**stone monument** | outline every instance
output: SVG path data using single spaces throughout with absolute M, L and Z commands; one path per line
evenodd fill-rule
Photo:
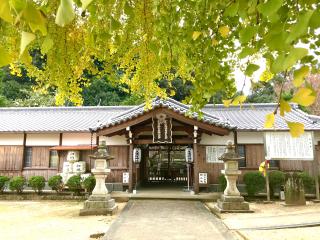
M 238 168 L 238 160 L 244 159 L 235 152 L 235 147 L 230 140 L 229 142 L 228 140 L 225 152 L 219 159 L 224 161 L 224 170 L 221 171 L 225 176 L 227 182 L 227 186 L 223 194 L 219 200 L 218 198 L 215 210 L 221 213 L 226 212 L 254 212 L 250 211 L 248 202 L 245 202 L 243 197 L 241 196 L 239 191 L 237 188 L 236 183 L 237 179 L 241 172 Z
M 111 214 L 111 215 L 115 213 L 117 209 L 115 202 L 115 200 L 111 198 L 110 194 L 109 194 L 105 184 L 105 180 L 110 171 L 108 167 L 108 161 L 114 158 L 108 154 L 107 147 L 105 141 L 101 141 L 98 147 L 98 150 L 91 158 L 95 159 L 95 167 L 91 171 L 94 176 L 96 180 L 96 184 L 91 196 L 86 200 L 84 204 L 84 208 L 80 210 L 80 216 L 91 215 L 104 215 Z
M 296 173 L 291 174 L 287 172 L 286 176 L 285 193 L 285 206 L 293 206 L 306 205 L 305 195 L 303 182 L 301 177 Z

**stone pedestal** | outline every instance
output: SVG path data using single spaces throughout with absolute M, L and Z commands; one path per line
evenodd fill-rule
M 227 183 L 226 190 L 225 188 L 224 193 L 219 200 L 218 198 L 215 208 L 215 212 L 216 211 L 220 213 L 227 212 L 254 212 L 250 211 L 248 202 L 245 202 L 243 197 L 241 196 L 239 191 L 237 188 L 236 183 L 237 179 L 241 172 L 238 168 L 238 161 L 241 159 L 235 151 L 234 147 L 230 141 L 228 141 L 226 151 L 219 159 L 224 160 L 224 168 L 226 169 L 221 171 L 225 176 Z
M 84 208 L 80 210 L 80 216 L 93 215 L 102 215 L 113 214 L 117 211 L 117 207 L 115 203 L 115 200 L 111 198 L 110 194 L 109 194 L 105 184 L 105 180 L 107 176 L 110 172 L 110 169 L 108 169 L 108 165 L 106 159 L 112 159 L 108 155 L 106 151 L 106 146 L 102 143 L 98 151 L 94 157 L 98 159 L 95 160 L 95 168 L 91 171 L 94 176 L 96 180 L 96 184 L 91 196 L 86 200 L 84 204 Z

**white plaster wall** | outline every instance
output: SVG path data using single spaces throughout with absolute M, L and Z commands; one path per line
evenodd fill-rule
M 0 145 L 23 145 L 23 134 L 13 133 L 1 133 L 0 136 Z
M 263 132 L 238 132 L 237 137 L 238 140 L 238 144 L 263 144 L 264 142 L 264 136 Z
M 228 134 L 230 135 L 225 136 L 211 135 L 211 136 L 207 134 L 202 134 L 202 135 L 201 139 L 200 144 L 207 145 L 226 145 L 227 141 L 230 140 L 231 140 L 233 143 L 234 139 L 233 133 Z
M 28 133 L 26 137 L 26 146 L 54 146 L 59 145 L 59 133 L 43 134 L 30 134 Z
M 123 135 L 119 135 L 110 137 L 101 136 L 99 137 L 99 141 L 104 141 L 102 140 L 106 141 L 107 146 L 108 145 L 127 145 L 127 141 L 125 136 Z
M 91 133 L 63 133 L 62 138 L 62 145 L 64 146 L 68 146 L 85 145 L 90 145 L 91 143 Z M 93 140 L 92 144 L 96 144 L 96 136 L 97 135 L 93 134 Z

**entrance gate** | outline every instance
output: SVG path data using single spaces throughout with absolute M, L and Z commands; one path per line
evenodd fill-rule
M 145 161 L 145 175 L 144 180 L 148 183 L 187 183 L 187 167 L 185 159 L 185 153 L 186 145 L 149 145 L 146 152 Z

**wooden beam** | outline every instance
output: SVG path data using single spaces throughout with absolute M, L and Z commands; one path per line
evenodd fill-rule
M 160 112 L 165 113 L 169 116 L 183 123 L 185 123 L 193 126 L 195 125 L 202 129 L 220 136 L 227 135 L 229 134 L 229 129 L 212 125 L 207 123 L 202 122 L 196 119 L 190 118 L 166 108 L 157 108 L 135 118 L 116 125 L 115 126 L 111 126 L 103 129 L 97 130 L 97 135 L 99 136 L 104 135 L 109 136 L 109 135 L 124 129 L 129 126 L 130 127 L 138 124 L 151 118 Z
M 173 139 L 173 142 L 171 143 L 164 143 L 167 144 L 192 144 L 193 142 L 193 140 L 189 138 L 186 138 L 182 139 Z M 138 145 L 141 144 L 141 145 L 145 144 L 162 144 L 160 143 L 154 143 L 153 140 L 154 139 L 135 139 L 133 142 L 133 143 Z
M 198 120 L 191 118 L 189 118 L 173 111 L 165 108 L 162 108 L 162 111 L 173 118 L 174 118 L 180 121 L 194 126 L 195 125 L 202 129 L 206 130 L 220 136 L 227 135 L 229 134 L 229 129 L 224 128 L 215 126 L 207 123 L 202 122 Z
M 109 136 L 109 135 L 118 131 L 127 128 L 125 127 L 130 127 L 134 125 L 138 124 L 146 120 L 151 118 L 161 111 L 161 109 L 159 108 L 152 111 L 146 113 L 135 118 L 124 122 L 114 126 L 110 126 L 110 127 L 97 130 L 97 132 L 96 132 L 98 136 L 103 136 L 101 135 Z

